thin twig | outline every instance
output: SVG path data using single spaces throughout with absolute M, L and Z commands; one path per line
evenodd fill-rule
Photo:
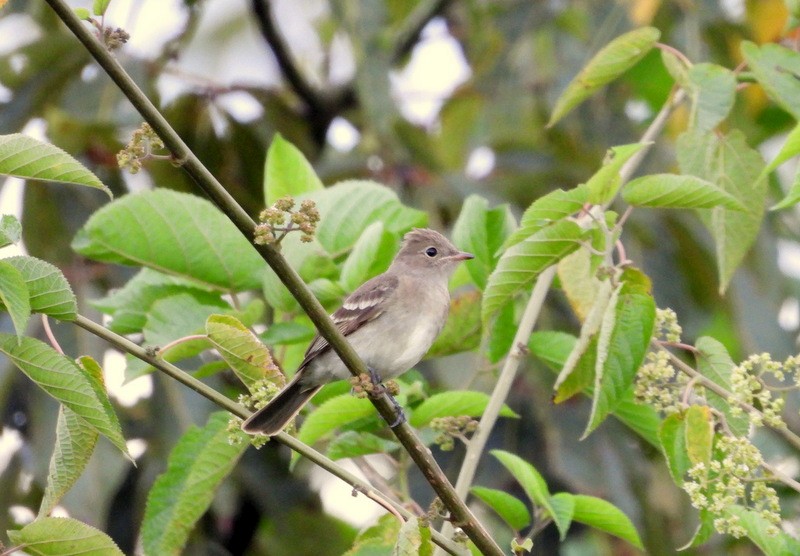
M 51 345 L 59 354 L 64 355 L 64 352 L 54 335 L 49 323 L 49 320 L 46 314 L 42 313 L 41 316 L 44 331 Z

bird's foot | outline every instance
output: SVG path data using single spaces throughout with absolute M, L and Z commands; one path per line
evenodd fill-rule
M 396 417 L 389 427 L 394 428 L 407 420 L 402 407 L 394 397 L 399 391 L 399 386 L 395 380 L 389 380 L 385 385 L 382 381 L 379 374 L 373 369 L 368 367 L 369 375 L 370 387 L 366 388 L 369 396 L 373 398 L 379 398 L 386 394 L 396 410 Z

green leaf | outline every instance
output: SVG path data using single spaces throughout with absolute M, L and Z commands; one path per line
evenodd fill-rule
M 788 135 L 780 150 L 776 156 L 764 169 L 759 177 L 761 179 L 787 161 L 800 153 L 800 123 L 798 123 Z
M 763 216 L 766 193 L 766 180 L 759 179 L 764 165 L 761 155 L 747 145 L 743 134 L 738 129 L 725 136 L 719 136 L 713 133 L 686 132 L 679 137 L 677 144 L 677 159 L 682 172 L 710 181 L 737 199 L 747 209 L 733 211 L 720 207 L 701 211 L 701 218 L 712 234 L 716 248 L 718 272 L 720 279 L 720 293 L 724 293 L 735 271 L 752 245 L 758 233 Z
M 398 248 L 397 237 L 386 230 L 383 222 L 374 222 L 367 227 L 354 245 L 350 254 L 342 266 L 340 277 L 340 283 L 347 292 L 352 292 L 367 280 L 385 271 L 389 266 Z
M 526 239 L 535 233 L 557 221 L 579 212 L 588 201 L 588 189 L 584 183 L 575 188 L 566 191 L 559 189 L 553 191 L 537 199 L 526 209 L 521 218 L 519 228 L 509 236 L 505 243 L 506 249 Z
M 229 412 L 217 412 L 212 414 L 204 427 L 191 426 L 174 447 L 168 459 L 166 472 L 158 477 L 148 495 L 140 536 L 145 554 L 180 555 L 195 524 L 205 513 L 213 500 L 216 489 L 233 468 L 249 444 L 243 440 L 233 444 L 228 440 L 231 434 L 228 430 Z
M 321 405 L 308 415 L 298 433 L 297 439 L 311 446 L 327 434 L 340 427 L 351 423 L 355 421 L 375 414 L 373 406 L 368 399 L 354 397 L 348 393 L 331 398 Z
M 707 63 L 698 63 L 689 68 L 687 89 L 692 103 L 690 115 L 690 127 L 702 132 L 711 131 L 728 116 L 734 104 L 737 81 L 733 72 L 719 65 Z
M 297 197 L 306 193 L 324 189 L 323 185 L 313 168 L 300 150 L 276 132 L 268 150 L 264 170 L 264 194 L 265 204 L 269 206 L 279 199 L 286 196 Z
M 457 172 L 463 169 L 470 149 L 476 124 L 480 120 L 483 113 L 485 101 L 484 96 L 476 93 L 476 89 L 460 88 L 443 105 L 439 114 L 439 128 L 435 136 L 435 143 L 438 159 L 446 170 Z
M 250 389 L 258 380 L 267 379 L 279 386 L 285 385 L 285 377 L 274 363 L 267 347 L 246 327 L 235 317 L 228 315 L 212 314 L 206 321 L 206 333 L 212 344 L 241 381 Z
M 306 342 L 310 341 L 315 335 L 315 330 L 311 327 L 296 321 L 288 321 L 274 323 L 260 336 L 262 341 L 266 344 L 271 346 L 278 345 L 288 345 Z
M 604 500 L 592 496 L 580 495 L 574 495 L 575 505 L 573 520 L 606 532 L 628 542 L 639 549 L 644 549 L 637 531 L 628 517 L 614 505 Z
M 27 288 L 32 312 L 44 314 L 62 321 L 73 321 L 77 315 L 77 300 L 69 284 L 60 269 L 45 261 L 33 257 L 23 256 L 16 256 L 2 260 L 17 269 L 24 280 Z
M 62 498 L 72 487 L 84 471 L 94 450 L 98 436 L 97 431 L 75 413 L 62 405 L 59 410 L 54 450 L 50 462 L 45 492 L 39 510 L 39 517 L 49 514 Z
M 31 312 L 31 308 L 28 290 L 24 278 L 17 268 L 4 260 L 0 260 L 0 301 L 4 310 L 8 312 L 15 329 L 18 338 L 23 337 Z
M 392 556 L 430 556 L 433 552 L 433 546 L 431 542 L 430 527 L 421 525 L 416 517 L 412 516 L 401 526 L 396 543 L 392 552 Z
M 212 315 L 231 308 L 221 299 L 212 304 L 199 303 L 196 298 L 186 292 L 156 300 L 151 307 L 143 330 L 145 345 L 159 347 L 184 337 L 204 333 L 204 323 Z M 160 355 L 169 361 L 175 361 L 193 356 L 208 348 L 211 344 L 207 338 L 188 341 L 178 344 L 168 350 L 162 351 Z
M 347 180 L 310 195 L 309 198 L 315 201 L 321 217 L 317 230 L 316 237 L 329 254 L 337 254 L 351 249 L 366 228 L 374 222 L 382 222 L 390 234 L 401 234 L 415 227 L 423 227 L 427 222 L 427 213 L 404 206 L 392 190 L 376 182 L 365 180 Z
M 597 272 L 600 261 L 589 249 L 579 249 L 561 260 L 558 264 L 557 272 L 561 287 L 568 300 L 571 307 L 581 322 L 585 321 L 595 305 L 603 286 Z
M 770 523 L 757 511 L 748 509 L 740 505 L 733 504 L 725 507 L 725 513 L 737 517 L 741 526 L 745 529 L 748 538 L 767 556 L 786 556 L 800 553 L 800 542 L 782 531 L 773 536 L 768 533 Z
M 625 163 L 649 144 L 645 143 L 633 143 L 609 148 L 601 167 L 586 183 L 588 191 L 588 201 L 593 204 L 604 205 L 611 202 L 616 195 L 621 185 L 620 172 Z
M 77 17 L 82 20 L 87 21 L 91 18 L 91 15 L 89 10 L 84 8 L 74 8 L 74 12 Z
M 673 479 L 679 487 L 683 484 L 686 473 L 692 464 L 689 458 L 687 451 L 685 419 L 683 415 L 675 413 L 667 416 L 663 421 L 659 431 L 659 440 L 668 468 Z
M 536 232 L 526 239 L 508 248 L 501 257 L 494 272 L 490 276 L 485 290 L 482 311 L 482 320 L 485 326 L 495 314 L 515 295 L 534 282 L 541 272 L 578 248 L 584 232 L 574 221 L 561 220 Z
M 591 96 L 603 86 L 614 80 L 642 59 L 653 47 L 660 36 L 660 31 L 651 27 L 643 27 L 624 34 L 614 39 L 596 54 L 570 83 L 557 100 L 547 127 L 551 127 L 579 104 Z
M 730 379 L 731 373 L 735 365 L 724 345 L 711 337 L 704 336 L 696 339 L 695 346 L 698 350 L 695 355 L 697 363 L 697 369 L 703 376 L 730 392 L 732 388 Z M 728 426 L 736 436 L 746 436 L 749 432 L 749 418 L 746 414 L 732 415 L 731 406 L 724 398 L 707 389 L 705 395 L 709 404 L 724 415 Z
M 692 464 L 704 463 L 707 466 L 711 459 L 714 434 L 714 425 L 710 410 L 707 406 L 694 405 L 690 405 L 686 412 L 685 419 L 686 432 L 685 434 L 687 455 Z
M 571 524 L 573 518 L 575 506 L 575 500 L 572 494 L 565 492 L 560 492 L 551 496 L 550 501 L 553 508 L 555 517 L 554 522 L 564 524 L 559 530 L 560 536 L 562 542 L 566 539 L 566 534 Z
M 667 208 L 711 208 L 719 206 L 740 212 L 747 209 L 733 196 L 709 181 L 690 175 L 655 174 L 638 178 L 628 183 L 623 189 L 622 196 L 627 203 L 636 206 Z
M 395 441 L 382 438 L 373 434 L 367 432 L 351 431 L 344 431 L 331 440 L 327 448 L 326 453 L 330 459 L 335 460 L 350 458 L 379 453 L 387 454 L 396 450 L 400 447 L 399 443 Z
M 401 525 L 395 516 L 387 513 L 378 519 L 378 523 L 361 532 L 355 540 L 351 549 L 344 553 L 343 556 L 385 556 L 391 553 L 394 547 L 400 532 Z
M 771 210 L 780 210 L 795 206 L 800 200 L 800 167 L 795 170 L 795 175 L 789 191 L 783 199 L 769 209 Z
M 442 331 L 426 354 L 425 359 L 434 358 L 472 350 L 478 347 L 481 337 L 481 295 L 479 291 L 472 290 L 459 295 L 451 300 L 448 318 Z
M 613 321 L 604 319 L 598 342 L 598 354 L 595 373 L 595 388 L 591 416 L 583 437 L 590 433 L 618 406 L 619 402 L 631 387 L 638 369 L 642 363 L 650 342 L 655 320 L 655 303 L 651 295 L 639 293 L 626 293 L 624 288 L 615 305 Z M 609 329 L 611 334 L 605 335 Z M 609 308 L 614 307 L 610 302 Z
M 469 491 L 481 500 L 491 508 L 515 531 L 519 531 L 527 526 L 531 523 L 531 516 L 525 504 L 521 501 L 505 491 L 478 486 L 473 486 Z
M 658 431 L 661 424 L 661 419 L 659 415 L 652 406 L 640 404 L 635 400 L 632 386 L 623 396 L 619 401 L 617 406 L 613 413 L 615 417 L 653 446 L 657 448 L 660 444 L 658 438 Z
M 572 334 L 558 331 L 551 331 L 537 331 L 532 333 L 528 343 L 528 347 L 532 354 L 544 362 L 551 370 L 558 371 L 563 367 L 577 340 Z
M 434 418 L 466 415 L 472 417 L 480 417 L 483 413 L 489 400 L 488 394 L 481 392 L 463 390 L 465 391 L 451 391 L 443 392 L 432 395 L 415 408 L 409 422 L 413 426 L 419 428 L 427 426 Z M 505 405 L 500 412 L 500 416 L 518 418 L 518 414 Z
M 111 0 L 94 0 L 93 5 L 93 11 L 94 15 L 100 16 L 104 15 Z
M 782 108 L 791 114 L 795 120 L 800 120 L 800 67 L 800 57 L 795 51 L 777 44 L 765 44 L 760 47 L 749 41 L 743 41 L 740 46 L 742 54 L 752 72 L 769 97 Z
M 50 517 L 40 517 L 21 529 L 8 531 L 8 535 L 11 542 L 17 545 L 24 545 L 24 553 L 34 556 L 124 556 L 124 554 L 109 536 L 97 529 L 72 518 Z
M 206 288 L 237 291 L 258 288 L 266 265 L 252 245 L 221 212 L 208 201 L 195 196 L 164 189 L 127 195 L 96 211 L 74 238 L 72 246 L 78 253 L 93 259 L 107 262 L 147 267 L 192 281 Z
M 25 179 L 82 185 L 103 190 L 109 197 L 114 198 L 110 190 L 92 173 L 66 152 L 52 145 L 21 134 L 12 134 L 8 135 L 0 135 L 0 175 L 6 175 Z
M 662 49 L 660 52 L 663 63 L 667 71 L 677 84 L 683 87 L 687 86 L 688 82 L 688 74 L 691 64 L 688 64 L 686 60 L 678 56 L 668 49 Z
M 452 237 L 455 244 L 461 249 L 475 255 L 474 259 L 465 262 L 466 267 L 474 282 L 481 290 L 485 289 L 488 278 L 497 264 L 501 247 L 506 239 L 516 229 L 516 223 L 507 205 L 502 205 L 489 210 L 487 200 L 477 195 L 470 195 L 464 202 L 458 218 L 453 228 Z
M 22 230 L 21 225 L 17 218 L 12 215 L 3 215 L 0 219 L 0 248 L 19 242 Z

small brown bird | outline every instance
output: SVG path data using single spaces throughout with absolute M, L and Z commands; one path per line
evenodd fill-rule
M 459 262 L 474 258 L 472 254 L 460 251 L 440 233 L 429 229 L 415 229 L 405 235 L 401 248 L 387 271 L 367 281 L 346 298 L 342 306 L 332 314 L 333 321 L 374 375 L 386 379 L 401 375 L 420 361 L 442 329 L 447 318 L 450 300 L 448 282 Z M 349 378 L 351 374 L 324 338 L 317 335 L 310 345 L 294 377 L 277 396 L 243 423 L 242 428 L 247 433 L 260 433 L 271 436 L 280 432 L 325 383 Z

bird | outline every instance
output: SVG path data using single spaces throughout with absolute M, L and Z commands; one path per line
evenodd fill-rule
M 351 345 L 370 371 L 374 383 L 399 376 L 419 362 L 442 330 L 448 316 L 450 301 L 448 282 L 459 263 L 474 258 L 473 254 L 461 251 L 439 232 L 425 228 L 415 228 L 405 234 L 399 250 L 386 272 L 371 278 L 345 298 L 340 308 L 331 315 L 334 324 Z M 293 378 L 270 402 L 243 422 L 242 430 L 249 434 L 277 435 L 292 420 L 312 397 L 327 383 L 352 377 L 351 373 L 325 339 L 318 334 L 313 339 Z

